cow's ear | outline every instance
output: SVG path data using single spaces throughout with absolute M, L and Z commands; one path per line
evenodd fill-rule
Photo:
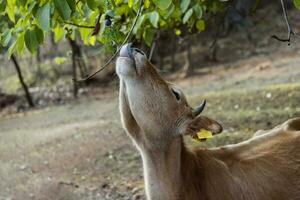
M 210 131 L 214 135 L 218 134 L 222 132 L 223 128 L 220 123 L 210 118 L 203 116 L 198 116 L 189 122 L 187 129 L 187 133 L 185 134 L 193 134 L 197 133 L 200 129 L 204 129 Z

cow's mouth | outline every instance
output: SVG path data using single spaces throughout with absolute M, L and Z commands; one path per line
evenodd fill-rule
M 137 48 L 132 47 L 132 46 L 131 42 L 127 44 L 123 45 L 120 50 L 118 60 L 117 58 L 116 68 L 117 74 L 121 77 L 135 77 L 135 76 L 140 74 L 145 65 L 147 58 L 144 52 Z
M 145 53 L 141 50 L 137 48 L 132 47 L 132 44 L 130 43 L 126 43 L 128 44 L 123 45 L 120 50 L 119 56 L 122 57 L 124 57 L 129 58 L 133 60 L 135 59 L 135 55 L 137 54 L 141 54 L 142 56 L 147 57 Z

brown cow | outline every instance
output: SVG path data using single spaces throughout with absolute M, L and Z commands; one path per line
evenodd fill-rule
M 117 61 L 116 70 L 120 80 L 120 91 L 119 95 L 121 119 L 124 128 L 142 155 L 146 194 L 148 200 L 198 200 L 202 199 L 219 200 L 291 200 L 300 199 L 300 118 L 291 119 L 269 131 L 260 131 L 252 139 L 233 145 L 210 149 L 203 149 L 191 150 L 184 146 L 183 135 L 193 135 L 201 128 L 207 129 L 214 134 L 220 133 L 222 129 L 221 125 L 212 119 L 199 115 L 203 109 L 204 105 L 194 109 L 189 106 L 183 93 L 175 85 L 165 82 L 143 54 L 129 45 L 124 45 L 121 50 L 120 55 Z

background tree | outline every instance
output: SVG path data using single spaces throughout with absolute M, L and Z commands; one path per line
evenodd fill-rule
M 0 16 L 0 24 L 1 28 L 0 29 L 2 33 L 1 42 L 3 46 L 2 50 L 4 51 L 8 51 L 7 46 L 9 46 L 12 37 L 13 37 L 10 31 L 9 31 L 13 24 L 9 22 L 8 18 L 5 16 Z M 18 77 L 20 83 L 24 91 L 27 102 L 30 107 L 34 107 L 34 103 L 30 93 L 27 85 L 23 77 L 22 71 L 20 65 L 16 56 L 11 52 L 10 51 L 11 56 L 11 60 L 13 63 L 15 67 Z M 19 46 L 14 48 L 18 49 L 20 53 L 21 51 L 21 49 L 19 49 Z M 22 40 L 24 38 L 19 38 L 19 40 Z
M 131 40 L 143 42 L 150 47 L 158 29 L 159 30 L 172 30 L 177 36 L 184 37 L 190 34 L 204 31 L 206 23 L 219 13 L 226 12 L 231 8 L 236 12 L 231 19 L 235 19 L 245 7 L 253 11 L 258 5 L 260 0 L 225 1 L 217 0 L 114 0 L 52 0 L 48 1 L 44 0 L 1 0 L 0 7 L 0 15 L 8 18 L 10 26 L 5 26 L 1 34 L 2 46 L 9 46 L 8 56 L 15 52 L 21 53 L 25 46 L 31 53 L 35 53 L 40 45 L 43 43 L 46 35 L 52 32 L 54 33 L 54 40 L 57 42 L 65 36 L 75 42 L 75 37 L 78 35 L 85 45 L 94 45 L 99 42 L 112 51 L 116 52 L 119 45 L 123 43 L 127 35 L 132 32 L 133 37 Z M 133 29 L 131 30 L 132 26 L 135 21 L 140 5 L 142 5 L 142 11 Z M 300 10 L 300 0 L 292 0 L 295 6 Z M 191 74 L 193 70 L 187 67 L 187 74 Z

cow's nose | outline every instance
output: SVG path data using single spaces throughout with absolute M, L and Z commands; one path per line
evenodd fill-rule
M 127 57 L 133 59 L 132 48 L 131 46 L 133 45 L 130 43 L 126 43 L 128 44 L 125 44 L 121 47 L 119 55 L 121 57 Z

